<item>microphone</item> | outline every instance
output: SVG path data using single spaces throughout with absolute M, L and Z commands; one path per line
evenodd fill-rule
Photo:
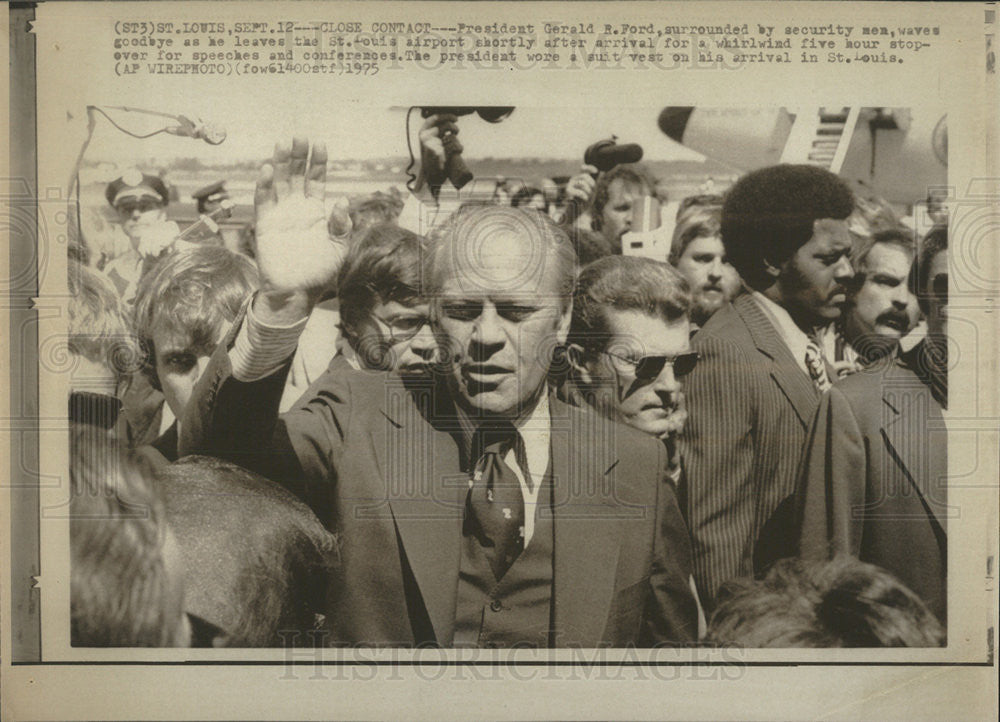
M 606 172 L 620 164 L 635 163 L 640 161 L 643 156 L 643 148 L 637 144 L 618 144 L 613 136 L 612 139 L 599 141 L 588 147 L 585 153 L 584 163 L 595 167 L 602 172 Z
M 221 200 L 220 206 L 207 215 L 200 216 L 198 221 L 190 225 L 178 235 L 177 240 L 185 241 L 197 231 L 207 228 L 213 232 L 218 229 L 211 227 L 216 221 L 228 218 L 232 215 L 232 211 L 235 207 L 235 203 L 230 199 Z
M 165 127 L 164 131 L 173 135 L 183 137 L 198 138 L 212 145 L 219 145 L 227 138 L 225 129 L 220 126 L 202 123 L 197 124 L 191 121 L 184 116 L 176 116 L 181 121 L 181 125 Z

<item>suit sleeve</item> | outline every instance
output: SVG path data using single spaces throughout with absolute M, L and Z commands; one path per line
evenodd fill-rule
M 858 557 L 862 539 L 862 525 L 860 520 L 852 519 L 852 511 L 863 507 L 865 500 L 865 488 L 868 475 L 865 441 L 853 409 L 840 389 L 835 385 L 823 398 L 812 426 L 800 468 L 796 497 L 796 512 L 800 521 L 799 554 L 808 559 L 826 559 L 842 551 Z
M 695 642 L 698 638 L 698 606 L 690 585 L 692 570 L 690 537 L 680 509 L 674 487 L 668 476 L 668 460 L 664 447 L 660 445 L 659 461 L 660 481 L 657 491 L 657 521 L 654 545 L 653 569 L 651 575 L 655 608 L 655 613 L 647 616 L 644 632 L 644 643 L 652 646 L 662 642 L 679 643 Z
M 695 347 L 701 358 L 685 385 L 688 419 L 679 441 L 687 486 L 684 495 L 692 541 L 694 577 L 706 612 L 711 610 L 717 589 L 724 581 L 740 575 L 746 551 L 751 541 L 756 495 L 753 487 L 755 390 L 760 384 L 755 377 L 756 371 L 742 349 L 730 341 L 702 333 L 695 336 Z
M 216 350 L 196 387 L 184 413 L 179 441 L 179 455 L 200 454 L 226 459 L 280 483 L 308 503 L 321 517 L 328 512 L 323 503 L 336 476 L 336 468 L 350 414 L 350 387 L 338 374 L 329 372 L 316 382 L 294 408 L 280 416 L 278 411 L 291 359 L 273 373 L 256 381 L 242 382 L 233 377 L 229 348 L 236 336 L 241 318 Z

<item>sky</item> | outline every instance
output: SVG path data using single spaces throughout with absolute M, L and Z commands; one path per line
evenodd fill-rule
M 331 157 L 349 159 L 407 156 L 405 129 L 406 107 L 373 107 L 347 103 L 335 107 L 303 108 L 290 101 L 282 113 L 261 113 L 252 97 L 222 104 L 212 103 L 205 108 L 179 108 L 177 104 L 164 101 L 141 108 L 170 113 L 181 113 L 224 128 L 228 137 L 219 147 L 196 140 L 163 134 L 144 140 L 133 139 L 113 127 L 107 119 L 98 115 L 94 136 L 86 156 L 91 160 L 120 162 L 124 157 L 168 159 L 194 156 L 207 163 L 266 158 L 276 140 L 298 133 L 325 140 Z M 473 114 L 459 118 L 460 137 L 467 158 L 505 157 L 580 158 L 589 144 L 616 134 L 621 143 L 640 143 L 648 160 L 703 160 L 703 156 L 672 141 L 655 124 L 660 108 L 578 107 L 548 108 L 522 105 L 501 123 L 489 124 Z M 118 124 L 140 135 L 174 123 L 168 119 L 116 110 L 103 106 Z M 411 136 L 415 152 L 421 116 L 415 110 L 411 117 Z
M 100 116 L 86 157 L 91 161 L 133 162 L 153 157 L 167 163 L 172 158 L 197 157 L 207 164 L 267 158 L 277 140 L 296 134 L 326 140 L 331 157 L 356 160 L 406 156 L 405 110 L 414 103 L 517 105 L 515 112 L 500 124 L 492 125 L 472 115 L 459 119 L 460 135 L 468 158 L 533 157 L 555 159 L 581 158 L 588 145 L 615 134 L 623 142 L 640 143 L 648 160 L 703 160 L 702 156 L 670 140 L 659 130 L 656 120 L 663 107 L 677 103 L 679 96 L 650 76 L 635 87 L 633 107 L 622 107 L 603 92 L 610 75 L 568 83 L 562 74 L 536 72 L 530 79 L 514 81 L 500 74 L 456 71 L 383 73 L 373 78 L 303 75 L 236 76 L 149 74 L 115 76 L 108 46 L 113 38 L 86 37 L 75 23 L 48 18 L 38 22 L 46 42 L 60 52 L 45 55 L 40 69 L 39 106 L 52 114 L 51 122 L 61 124 L 71 116 L 63 138 L 68 144 L 86 139 L 86 107 L 126 106 L 195 118 L 225 128 L 228 138 L 216 148 L 202 141 L 163 134 L 143 140 L 128 137 Z M 115 122 L 138 134 L 149 133 L 173 121 L 108 109 Z M 415 113 L 411 139 L 415 142 L 420 113 Z M 59 78 L 59 83 L 44 82 L 45 78 Z

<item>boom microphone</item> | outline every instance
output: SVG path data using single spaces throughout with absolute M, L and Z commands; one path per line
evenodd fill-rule
M 617 144 L 615 137 L 597 142 L 587 148 L 584 159 L 585 164 L 592 165 L 602 172 L 606 172 L 618 165 L 639 162 L 643 156 L 643 148 L 637 144 Z
M 226 131 L 220 126 L 205 124 L 195 124 L 180 116 L 182 121 L 186 121 L 182 125 L 166 127 L 165 132 L 177 136 L 183 137 L 198 138 L 212 145 L 220 145 L 226 138 Z

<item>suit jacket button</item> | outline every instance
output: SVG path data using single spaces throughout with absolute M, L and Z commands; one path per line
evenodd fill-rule
M 504 608 L 500 600 L 494 599 L 490 605 L 490 609 L 494 612 L 499 612 Z

